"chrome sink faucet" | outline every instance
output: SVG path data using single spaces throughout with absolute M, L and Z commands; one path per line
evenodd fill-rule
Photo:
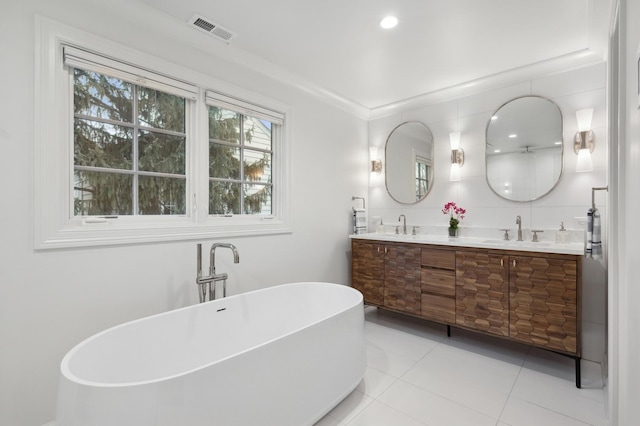
M 406 216 L 403 214 L 402 213 L 399 217 L 398 221 L 400 221 L 401 217 L 403 220 L 403 235 L 407 235 L 407 229 L 406 220 Z
M 233 251 L 234 259 L 234 263 L 239 263 L 239 254 L 236 247 L 232 244 L 228 243 L 213 243 L 210 249 L 210 267 L 208 276 L 202 276 L 202 244 L 197 244 L 197 275 L 196 282 L 199 287 L 199 296 L 200 304 L 206 300 L 207 292 L 207 284 L 208 286 L 209 300 L 215 300 L 216 296 L 216 282 L 223 281 L 223 297 L 226 297 L 226 281 L 229 275 L 225 273 L 217 274 L 216 272 L 215 259 L 215 250 L 219 247 L 227 248 Z
M 522 235 L 523 237 L 521 226 L 521 217 L 519 214 L 516 218 L 516 223 L 518 226 L 517 237 L 517 241 L 523 241 Z

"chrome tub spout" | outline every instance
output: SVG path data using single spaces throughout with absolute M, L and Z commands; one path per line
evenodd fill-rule
M 219 247 L 227 248 L 233 251 L 234 263 L 239 263 L 239 254 L 237 249 L 233 244 L 227 243 L 213 243 L 210 249 L 210 261 L 209 276 L 202 276 L 202 245 L 197 243 L 197 275 L 196 282 L 198 286 L 199 300 L 201 303 L 207 300 L 207 291 L 209 295 L 208 300 L 216 300 L 216 283 L 222 281 L 223 283 L 223 297 L 226 297 L 226 281 L 229 275 L 225 273 L 217 274 L 216 272 L 215 259 L 215 250 Z

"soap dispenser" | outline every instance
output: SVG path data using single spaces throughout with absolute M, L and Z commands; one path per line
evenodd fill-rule
M 561 221 L 561 225 L 559 230 L 557 231 L 556 236 L 556 243 L 568 243 L 569 241 L 569 232 L 565 229 L 563 221 L 562 223 Z

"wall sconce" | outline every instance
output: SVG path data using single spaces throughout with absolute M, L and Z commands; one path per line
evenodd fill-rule
M 576 172 L 582 172 L 593 171 L 593 165 L 591 155 L 594 149 L 595 143 L 595 138 L 591 128 L 593 109 L 584 109 L 576 111 L 576 115 L 578 126 L 578 131 L 575 136 L 574 141 L 574 151 L 578 156 L 576 167 Z
M 450 177 L 450 181 L 460 181 L 460 169 L 464 163 L 464 152 L 462 148 L 460 148 L 460 132 L 454 132 L 449 134 L 450 139 L 451 151 L 451 162 Z
M 379 148 L 377 147 L 370 147 L 371 173 L 381 174 L 382 170 L 382 160 L 380 159 L 379 152 Z

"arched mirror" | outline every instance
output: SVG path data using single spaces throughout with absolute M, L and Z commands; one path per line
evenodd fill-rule
M 412 204 L 424 199 L 431 189 L 433 184 L 433 137 L 428 127 L 419 122 L 405 122 L 393 129 L 387 139 L 385 150 L 385 174 L 386 188 L 389 194 L 395 201 L 405 204 Z
M 561 111 L 557 105 L 548 99 L 536 96 L 525 96 L 508 102 L 495 112 L 487 125 L 486 134 L 486 176 L 489 187 L 499 196 L 512 201 L 525 202 L 535 200 L 549 193 L 559 181 L 563 166 L 563 123 Z

